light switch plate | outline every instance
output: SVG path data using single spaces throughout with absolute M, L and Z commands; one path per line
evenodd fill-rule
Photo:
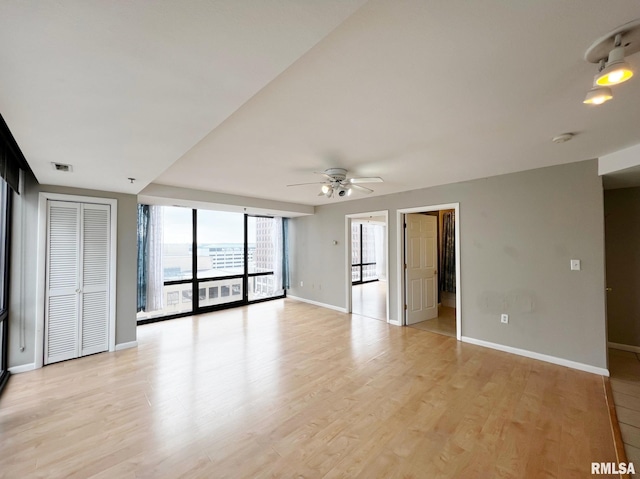
M 580 271 L 581 269 L 581 264 L 580 260 L 575 259 L 571 259 L 573 260 L 570 260 L 570 267 L 572 271 Z

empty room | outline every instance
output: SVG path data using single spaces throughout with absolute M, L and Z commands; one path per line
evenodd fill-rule
M 95 478 L 251 478 L 274 477 L 345 478 L 632 477 L 640 466 L 640 338 L 636 286 L 640 280 L 640 79 L 640 6 L 633 0 L 512 2 L 330 0 L 106 2 L 5 0 L 0 11 L 0 477 Z

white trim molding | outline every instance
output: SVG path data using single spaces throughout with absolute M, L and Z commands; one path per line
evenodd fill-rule
M 640 346 L 627 345 L 625 344 L 620 343 L 608 342 L 608 347 L 610 348 L 631 352 L 636 353 L 640 353 Z
M 131 341 L 129 342 L 116 344 L 115 349 L 115 351 L 118 351 L 132 348 L 136 348 L 138 345 L 137 341 Z
M 346 309 L 341 307 L 332 305 L 325 303 L 315 301 L 300 297 L 288 295 L 285 298 L 307 303 L 321 307 L 337 311 L 344 313 L 347 313 Z
M 36 369 L 36 364 L 34 363 L 28 363 L 30 364 L 25 364 L 8 368 L 8 371 L 12 374 L 18 374 L 34 370 Z
M 513 347 L 490 342 L 464 336 L 460 339 L 464 342 L 501 351 L 554 364 L 599 375 L 609 377 L 609 370 L 582 363 L 530 351 Z
M 405 285 L 404 256 L 405 252 L 404 237 L 404 215 L 408 213 L 419 213 L 453 209 L 455 213 L 454 223 L 455 229 L 456 282 L 456 340 L 462 341 L 462 318 L 461 297 L 462 293 L 461 282 L 461 255 L 460 226 L 461 222 L 460 215 L 460 202 L 446 204 L 421 206 L 408 208 L 403 208 L 396 210 L 397 252 L 398 303 L 397 320 L 402 325 L 406 325 L 406 317 L 404 308 L 405 300 Z

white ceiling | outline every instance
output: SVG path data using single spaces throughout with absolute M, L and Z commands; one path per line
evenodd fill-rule
M 372 185 L 377 195 L 593 158 L 640 143 L 640 77 L 614 88 L 614 100 L 596 108 L 581 104 L 597 68 L 582 59 L 591 42 L 622 24 L 640 17 L 640 4 L 635 0 L 540 0 L 531 2 L 441 0 L 327 1 L 128 2 L 10 1 L 0 3 L 0 109 L 40 182 L 136 193 L 149 183 L 312 205 L 347 200 L 318 197 L 315 185 L 287 188 L 286 184 L 320 180 L 313 172 L 341 166 L 358 176 L 383 176 L 385 183 Z M 52 171 L 50 161 L 74 164 L 74 172 L 67 175 Z M 558 146 L 549 140 L 563 131 L 577 133 L 572 141 Z M 640 73 L 640 53 L 628 59 Z M 127 183 L 129 175 L 138 179 L 134 186 Z

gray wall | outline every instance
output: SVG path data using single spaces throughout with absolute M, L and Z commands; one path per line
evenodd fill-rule
M 626 188 L 605 191 L 604 198 L 605 214 L 606 256 L 606 271 L 607 285 L 613 290 L 607 295 L 608 339 L 612 342 L 640 347 L 640 188 Z
M 581 162 L 402 193 L 318 207 L 314 216 L 293 219 L 291 223 L 292 239 L 292 295 L 345 308 L 345 214 L 389 210 L 390 316 L 397 320 L 398 303 L 397 286 L 397 209 L 460 202 L 462 335 L 603 368 L 607 368 L 604 284 L 604 246 L 603 191 L 595 160 Z M 581 259 L 582 271 L 570 271 L 570 259 Z M 511 314 L 508 326 L 500 323 L 500 312 Z
M 137 269 L 136 265 L 137 197 L 132 195 L 45 185 L 40 185 L 31 177 L 26 177 L 21 193 L 14 202 L 12 226 L 11 290 L 9 310 L 10 324 L 9 347 L 9 367 L 13 367 L 33 363 L 35 345 L 37 250 L 39 192 L 46 192 L 118 199 L 117 242 L 116 345 L 136 340 L 136 297 Z

